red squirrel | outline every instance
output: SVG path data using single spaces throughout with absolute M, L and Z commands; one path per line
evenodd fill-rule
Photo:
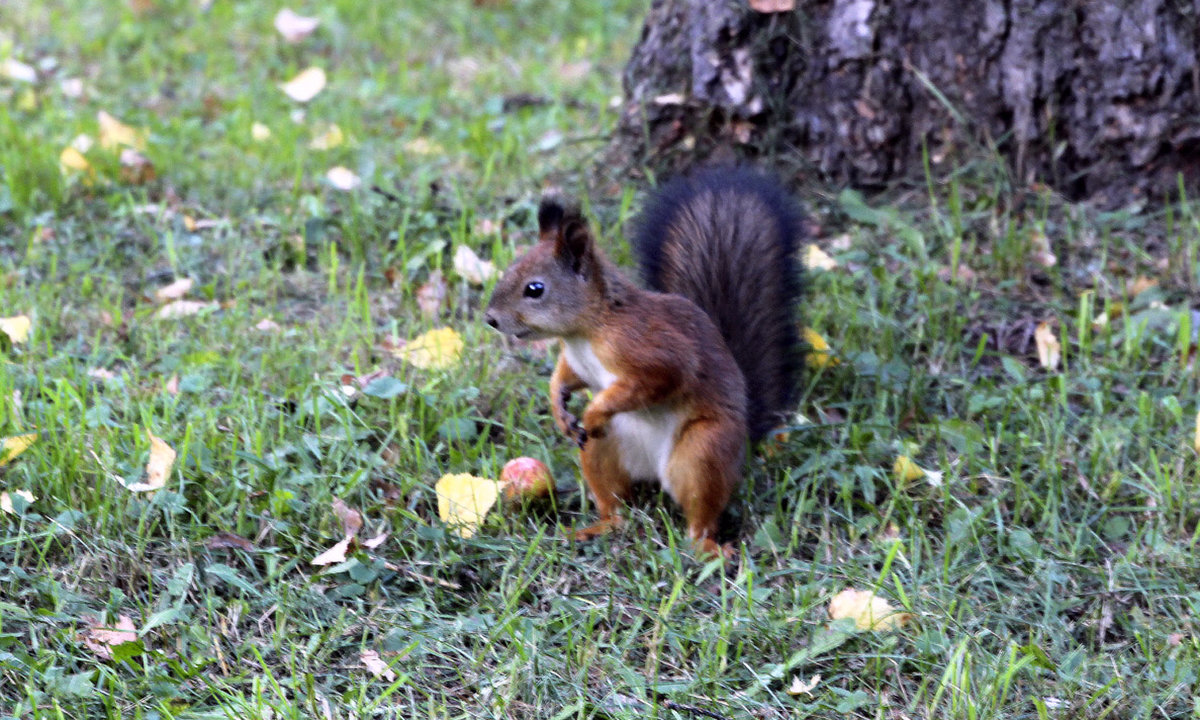
M 677 179 L 655 193 L 644 211 L 633 243 L 648 289 L 637 286 L 604 256 L 578 206 L 552 193 L 543 198 L 538 211 L 539 243 L 510 266 L 495 287 L 485 318 L 490 326 L 521 339 L 560 338 L 561 350 L 550 384 L 551 409 L 556 426 L 581 446 L 581 468 L 600 520 L 576 534 L 581 540 L 605 533 L 622 522 L 619 513 L 634 480 L 655 480 L 681 506 L 691 539 L 702 556 L 731 556 L 733 550 L 716 542 L 718 522 L 740 479 L 747 440 L 757 441 L 778 424 L 794 402 L 802 359 L 796 317 L 801 289 L 801 269 L 796 254 L 802 220 L 793 200 L 775 181 L 748 169 L 719 169 Z M 579 420 L 566 407 L 572 394 L 585 388 L 594 394 Z

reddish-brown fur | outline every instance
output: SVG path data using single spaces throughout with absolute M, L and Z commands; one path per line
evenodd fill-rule
M 636 248 L 648 283 L 662 292 L 640 289 L 601 254 L 579 209 L 551 196 L 539 208 L 540 243 L 509 268 L 495 289 L 486 318 L 498 330 L 524 338 L 561 338 L 561 353 L 549 387 L 555 425 L 581 446 L 581 468 L 598 510 L 599 522 L 576 533 L 581 538 L 605 533 L 620 523 L 620 509 L 634 480 L 657 480 L 682 507 L 691 537 L 701 554 L 711 556 L 731 553 L 716 542 L 717 522 L 738 484 L 747 437 L 759 438 L 778 424 L 793 402 L 800 355 L 794 314 L 801 289 L 795 254 L 800 217 L 783 189 L 763 176 L 741 170 L 717 170 L 674 181 L 660 191 L 646 209 Z M 566 407 L 572 394 L 588 387 L 594 394 L 579 420 Z

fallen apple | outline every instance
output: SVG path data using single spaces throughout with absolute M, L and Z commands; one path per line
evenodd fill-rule
M 524 498 L 539 498 L 551 494 L 554 488 L 554 482 L 548 467 L 539 460 L 528 457 L 518 457 L 507 462 L 502 469 L 499 480 L 503 487 L 502 491 L 506 500 L 511 501 Z

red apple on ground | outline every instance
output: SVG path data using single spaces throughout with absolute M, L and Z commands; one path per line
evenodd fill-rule
M 553 493 L 554 481 L 547 466 L 539 460 L 528 457 L 518 457 L 507 462 L 500 473 L 500 481 L 503 485 L 503 494 L 506 500 L 511 501 L 524 498 L 530 499 L 543 497 Z

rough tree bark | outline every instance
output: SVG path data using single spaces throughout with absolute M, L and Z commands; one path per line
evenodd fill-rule
M 798 0 L 794 11 L 770 14 L 752 11 L 745 0 L 654 0 L 624 77 L 626 105 L 612 148 L 620 160 L 675 167 L 729 151 L 768 152 L 799 160 L 831 182 L 870 187 L 922 174 L 925 151 L 935 166 L 994 151 L 1004 160 L 1016 183 L 1045 182 L 1072 198 L 1092 197 L 1109 204 L 1129 202 L 1133 193 L 1172 194 L 1181 175 L 1192 189 L 1200 178 L 1200 0 Z

